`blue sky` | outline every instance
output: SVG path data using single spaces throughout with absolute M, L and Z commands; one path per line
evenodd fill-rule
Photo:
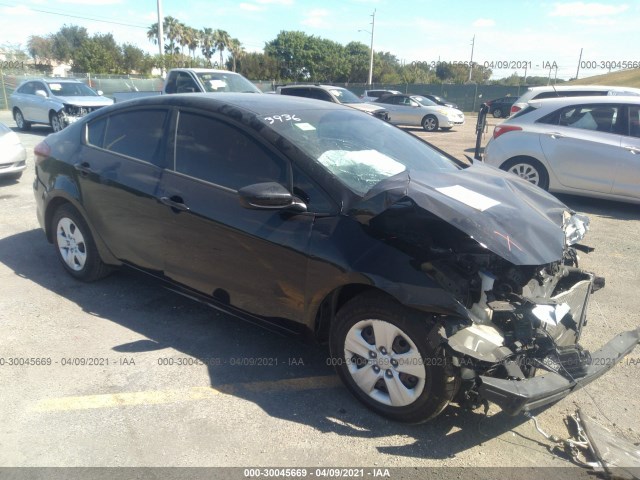
M 481 64 L 494 62 L 494 78 L 509 75 L 516 69 L 521 76 L 526 63 L 528 75 L 549 75 L 545 66 L 556 64 L 558 79 L 575 76 L 581 48 L 583 49 L 581 77 L 605 73 L 610 62 L 640 61 L 640 1 L 561 1 L 555 2 L 488 0 L 482 2 L 466 0 L 435 1 L 429 0 L 398 1 L 390 0 L 325 0 L 318 2 L 303 0 L 245 0 L 240 2 L 225 0 L 162 0 L 164 14 L 173 16 L 195 28 L 223 29 L 240 40 L 248 51 L 259 51 L 282 30 L 299 30 L 344 44 L 354 40 L 369 44 L 370 36 L 371 26 L 371 15 L 376 9 L 374 50 L 391 52 L 404 62 L 470 61 L 471 43 L 475 34 L 474 61 Z M 156 0 L 0 0 L 0 45 L 25 45 L 29 35 L 42 35 L 57 31 L 64 23 L 85 26 L 90 33 L 112 33 L 119 43 L 130 42 L 150 52 L 157 50 L 146 38 L 147 27 L 157 20 Z M 508 63 L 507 68 L 499 69 L 497 62 Z

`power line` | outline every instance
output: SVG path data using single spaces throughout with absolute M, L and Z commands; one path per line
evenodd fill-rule
M 30 7 L 25 7 L 32 11 L 53 15 L 63 16 L 73 18 L 92 21 L 136 28 L 141 28 L 148 29 L 149 25 L 145 26 L 120 22 L 92 17 L 77 15 L 65 12 L 58 12 Z M 0 5 L 11 8 L 22 6 L 23 5 L 9 4 L 0 1 Z

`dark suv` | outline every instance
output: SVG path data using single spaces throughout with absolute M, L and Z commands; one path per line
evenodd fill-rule
M 364 102 L 358 98 L 355 94 L 345 88 L 325 85 L 295 85 L 291 86 L 285 86 L 279 87 L 279 94 L 316 99 L 345 105 L 362 111 L 382 120 L 389 121 L 389 115 L 387 110 L 381 107 Z

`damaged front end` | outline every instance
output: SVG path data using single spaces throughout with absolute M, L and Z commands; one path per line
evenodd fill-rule
M 374 234 L 410 256 L 415 265 L 442 288 L 444 296 L 451 296 L 459 307 L 450 314 L 439 314 L 428 340 L 432 349 L 444 348 L 460 381 L 456 402 L 473 407 L 491 400 L 511 415 L 555 402 L 597 378 L 610 369 L 639 343 L 640 330 L 622 333 L 596 352 L 589 352 L 578 343 L 586 321 L 590 296 L 605 285 L 604 279 L 580 268 L 578 253 L 593 250 L 580 244 L 589 226 L 588 218 L 572 212 L 554 197 L 512 176 L 486 172 L 471 166 L 454 177 L 446 174 L 424 178 L 395 178 L 396 189 L 382 187 L 364 200 L 359 210 L 372 212 L 365 222 Z M 429 305 L 412 298 L 409 306 L 429 311 Z
M 459 253 L 423 264 L 421 269 L 438 280 L 445 290 L 453 291 L 468 310 L 471 323 L 443 329 L 443 337 L 450 352 L 453 365 L 459 368 L 461 388 L 457 398 L 461 403 L 475 406 L 486 400 L 493 402 L 511 415 L 530 410 L 558 401 L 574 390 L 598 378 L 633 349 L 638 342 L 638 331 L 627 332 L 615 338 L 596 353 L 582 348 L 578 342 L 586 317 L 590 296 L 605 285 L 604 279 L 579 268 L 577 250 L 589 250 L 579 244 L 588 228 L 588 219 L 566 211 L 564 218 L 566 245 L 562 259 L 541 266 L 515 265 L 490 252 L 474 253 Z
M 60 119 L 65 127 L 79 120 L 83 117 L 102 107 L 103 106 L 89 106 L 69 104 L 65 103 L 59 113 Z

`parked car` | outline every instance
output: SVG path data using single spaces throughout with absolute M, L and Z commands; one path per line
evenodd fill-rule
M 26 168 L 26 151 L 17 134 L 5 125 L 0 122 L 0 179 L 19 179 Z
M 391 94 L 401 94 L 402 92 L 395 90 L 389 90 L 380 89 L 376 90 L 365 90 L 363 94 L 359 97 L 362 101 L 367 102 L 373 102 L 377 101 L 380 97 Z
M 169 71 L 165 80 L 162 91 L 139 91 L 117 92 L 112 95 L 116 103 L 140 97 L 165 94 L 188 93 L 227 93 L 231 92 L 246 93 L 263 93 L 253 83 L 240 74 L 225 70 L 202 68 L 177 68 Z
M 451 102 L 444 98 L 436 95 L 430 94 L 424 94 L 426 95 L 421 95 L 423 96 L 439 105 L 444 106 L 450 107 L 455 109 L 459 109 L 458 105 L 452 102 Z
M 341 104 L 351 107 L 369 114 L 377 118 L 388 121 L 389 117 L 387 110 L 379 106 L 364 102 L 358 98 L 355 94 L 345 88 L 326 85 L 293 85 L 289 86 L 283 86 L 279 87 L 278 92 L 282 95 L 294 96 L 314 99 Z
M 23 81 L 10 96 L 9 103 L 17 127 L 22 130 L 29 130 L 32 124 L 37 123 L 50 125 L 54 132 L 58 132 L 85 115 L 93 111 L 113 103 L 111 99 L 102 96 L 102 92 L 96 92 L 81 81 L 73 79 L 44 79 L 31 79 Z
M 493 134 L 485 149 L 485 162 L 518 175 L 545 190 L 638 203 L 640 198 L 640 97 L 599 96 L 595 97 L 569 97 L 535 101 L 530 101 L 527 107 L 495 127 Z
M 512 97 L 508 96 L 506 97 L 502 97 L 485 102 L 485 103 L 489 109 L 488 113 L 493 115 L 494 118 L 505 118 L 510 115 L 511 107 L 516 101 L 518 97 Z
M 303 331 L 329 343 L 330 361 L 349 390 L 368 407 L 390 418 L 411 423 L 435 417 L 453 400 L 472 407 L 489 399 L 511 414 L 553 403 L 603 374 L 638 344 L 640 329 L 618 335 L 601 350 L 589 354 L 577 344 L 591 293 L 603 286 L 603 279 L 577 267 L 574 243 L 582 241 L 588 221 L 547 193 L 517 177 L 482 164 L 466 165 L 386 122 L 334 103 L 277 95 L 197 94 L 149 97 L 118 104 L 91 114 L 35 146 L 36 178 L 34 185 L 38 219 L 67 273 L 82 281 L 96 280 L 118 266 L 129 266 L 169 283 L 172 289 L 250 322 L 261 321 L 280 331 Z M 545 370 L 544 376 L 533 376 L 536 367 Z
M 380 98 L 374 103 L 385 107 L 389 111 L 390 122 L 396 125 L 401 125 L 422 126 L 425 130 L 430 132 L 435 131 L 439 128 L 443 130 L 449 130 L 454 126 L 464 125 L 465 119 L 463 112 L 453 108 L 439 105 L 423 96 L 399 94 L 397 95 L 387 95 Z
M 553 85 L 549 86 L 545 86 L 529 87 L 525 93 L 518 98 L 511 108 L 510 114 L 512 115 L 525 108 L 529 101 L 534 100 L 541 100 L 551 98 L 567 97 L 586 96 L 614 96 L 618 95 L 627 96 L 636 96 L 640 95 L 640 89 L 629 87 L 609 86 L 593 85 L 595 86 L 581 85 L 566 85 L 556 86 Z

